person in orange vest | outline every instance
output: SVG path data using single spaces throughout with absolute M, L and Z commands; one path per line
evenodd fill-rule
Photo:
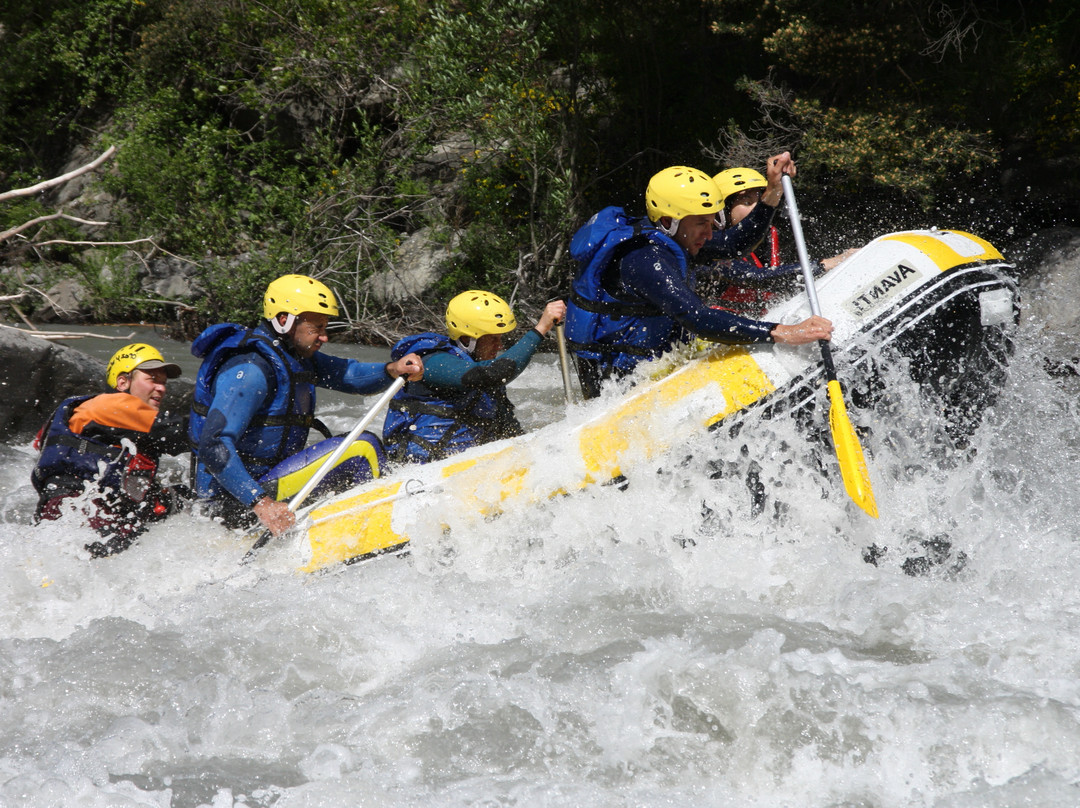
M 175 511 L 186 492 L 183 486 L 163 487 L 156 480 L 159 458 L 188 451 L 184 414 L 172 415 L 160 410 L 168 379 L 177 378 L 181 372 L 179 365 L 165 361 L 159 350 L 145 343 L 132 343 L 118 350 L 107 364 L 106 381 L 116 392 L 70 397 L 62 401 L 35 437 L 34 446 L 41 453 L 30 478 L 39 496 L 34 521 L 55 521 L 68 514 L 76 514 L 103 538 L 85 546 L 92 558 L 104 557 L 127 549 L 150 523 L 159 521 Z
M 775 225 L 770 225 L 767 241 L 768 263 L 763 262 L 754 251 L 745 257 L 727 261 L 722 273 L 723 280 L 729 283 L 712 302 L 716 306 L 744 316 L 759 317 L 766 312 L 772 298 L 789 286 L 788 279 L 795 280 L 802 277 L 800 263 L 781 263 L 778 232 Z M 718 225 L 723 229 L 736 226 L 754 209 L 767 185 L 765 177 L 755 170 L 743 166 L 724 170 L 712 178 L 720 189 L 724 205 L 722 217 L 718 216 Z M 831 269 L 856 252 L 855 248 L 820 261 L 810 261 L 815 277 Z

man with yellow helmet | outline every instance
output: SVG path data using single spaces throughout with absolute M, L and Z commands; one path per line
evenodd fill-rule
M 196 497 L 206 502 L 209 512 L 231 527 L 249 527 L 258 521 L 276 535 L 292 526 L 296 519 L 284 500 L 295 493 L 343 439 L 332 437 L 314 417 L 316 387 L 366 395 L 382 391 L 399 375 L 418 380 L 423 374 L 423 361 L 413 353 L 386 363 L 370 363 L 321 354 L 330 317 L 340 313 L 335 295 L 323 282 L 304 275 L 289 274 L 270 282 L 264 295 L 263 320 L 253 330 L 230 322 L 209 327 L 193 342 L 192 353 L 203 360 L 196 379 L 189 434 L 195 458 L 194 483 Z M 335 467 L 312 493 L 315 497 L 378 476 L 382 450 L 377 436 L 367 432 L 344 453 Z M 322 429 L 327 439 L 305 449 L 310 427 Z
M 145 343 L 134 343 L 117 350 L 106 367 L 106 382 L 117 392 L 68 398 L 61 402 L 34 441 L 41 454 L 31 476 L 39 497 L 34 520 L 55 521 L 68 512 L 77 512 L 104 540 L 86 545 L 93 557 L 107 556 L 127 548 L 150 522 L 158 521 L 175 510 L 181 487 L 166 490 L 155 481 L 160 455 L 176 455 L 187 451 L 183 418 L 159 411 L 168 380 L 180 376 L 180 366 L 166 361 L 157 349 Z
M 392 399 L 383 427 L 383 439 L 391 459 L 401 462 L 429 462 L 481 444 L 523 433 L 505 386 L 525 370 L 546 333 L 565 316 L 566 306 L 561 300 L 548 303 L 536 325 L 504 352 L 503 340 L 517 325 L 513 311 L 501 297 L 487 291 L 471 290 L 457 295 L 449 303 L 445 314 L 447 335 L 426 332 L 400 340 L 391 351 L 394 358 L 413 351 L 423 357 L 425 372 L 422 383 L 411 382 Z
M 716 265 L 719 272 L 716 305 L 744 316 L 755 317 L 764 312 L 769 301 L 776 293 L 792 286 L 801 279 L 801 267 L 799 263 L 782 263 L 780 259 L 778 230 L 771 225 L 768 232 L 769 262 L 765 265 L 755 252 L 744 253 L 744 257 L 720 261 Z M 725 229 L 737 226 L 754 210 L 768 184 L 764 176 L 757 171 L 746 167 L 736 167 L 722 171 L 713 177 L 723 200 L 723 213 L 718 222 L 720 228 Z M 838 255 L 810 263 L 815 266 L 815 275 L 820 275 L 837 265 L 858 250 L 850 249 Z
M 652 176 L 645 194 L 647 220 L 628 218 L 621 208 L 608 207 L 593 216 L 572 238 L 571 253 L 581 266 L 573 286 L 566 319 L 566 337 L 577 358 L 583 392 L 587 398 L 596 397 L 605 378 L 626 376 L 642 361 L 654 358 L 695 335 L 711 341 L 727 343 L 770 342 L 800 344 L 831 338 L 832 326 L 828 320 L 815 316 L 793 326 L 753 320 L 707 306 L 696 292 L 698 266 L 694 263 L 734 257 L 752 250 L 764 236 L 782 196 L 781 175 L 796 173 L 788 152 L 768 160 L 768 181 L 758 209 L 739 227 L 713 234 L 724 201 L 713 178 L 694 168 L 674 165 Z

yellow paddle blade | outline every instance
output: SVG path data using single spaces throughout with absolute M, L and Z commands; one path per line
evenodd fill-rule
M 878 518 L 878 512 L 861 446 L 847 414 L 840 385 L 835 379 L 828 382 L 828 390 L 831 402 L 830 415 L 830 425 L 834 447 L 847 493 L 865 512 L 874 518 Z

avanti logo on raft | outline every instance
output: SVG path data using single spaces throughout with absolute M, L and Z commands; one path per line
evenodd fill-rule
M 900 291 L 909 286 L 917 279 L 919 274 L 917 270 L 901 263 L 896 265 L 885 273 L 880 276 L 867 288 L 847 301 L 845 305 L 847 309 L 857 317 L 861 317 L 871 310 L 897 295 Z

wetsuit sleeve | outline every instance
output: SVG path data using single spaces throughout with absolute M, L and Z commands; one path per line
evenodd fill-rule
M 166 411 L 160 411 L 155 419 L 145 442 L 146 450 L 153 454 L 174 456 L 190 451 L 190 446 L 187 436 L 189 416 L 187 412 L 174 413 Z
M 245 355 L 226 362 L 216 376 L 213 388 L 213 398 L 203 426 L 198 452 L 199 459 L 225 490 L 244 505 L 250 507 L 265 494 L 263 487 L 252 477 L 237 452 L 237 446 L 259 408 L 275 393 L 265 361 L 251 355 Z
M 394 380 L 386 371 L 385 363 L 367 362 L 317 353 L 313 358 L 317 376 L 317 385 L 326 388 L 348 393 L 365 394 L 381 392 L 389 387 Z
M 735 344 L 771 342 L 770 334 L 776 323 L 748 319 L 724 310 L 710 308 L 689 287 L 680 270 L 658 246 L 651 246 L 633 251 L 621 260 L 620 279 L 623 286 L 637 296 L 647 300 L 687 330 L 710 341 Z
M 801 265 L 797 263 L 789 264 L 782 264 L 775 267 L 769 266 L 758 266 L 753 260 L 739 259 L 720 267 L 719 272 L 726 279 L 737 281 L 763 281 L 796 275 L 801 275 Z M 823 272 L 823 268 L 819 262 L 813 262 L 812 266 L 815 276 Z
M 542 340 L 540 334 L 534 330 L 529 330 L 514 345 L 493 359 L 477 362 L 457 357 L 445 352 L 435 352 L 424 357 L 424 382 L 439 387 L 460 390 L 493 390 L 501 388 L 520 375 L 528 365 Z
M 714 232 L 713 236 L 704 245 L 695 257 L 698 262 L 709 262 L 718 259 L 737 258 L 751 254 L 768 234 L 776 209 L 760 201 L 744 219 L 732 227 Z

